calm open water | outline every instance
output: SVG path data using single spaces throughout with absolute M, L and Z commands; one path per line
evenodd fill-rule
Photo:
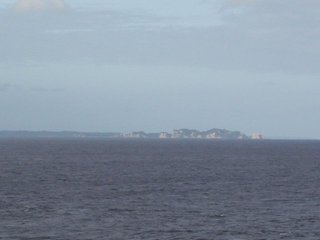
M 228 240 L 297 239 L 320 240 L 320 141 L 187 141 L 151 140 L 147 141 L 135 140 L 43 140 L 24 140 L 0 140 L 0 239 L 8 240 L 19 239 L 59 239 L 64 240 L 105 239 L 109 240 L 198 239 Z

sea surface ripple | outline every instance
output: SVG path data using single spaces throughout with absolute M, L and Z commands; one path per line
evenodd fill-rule
M 79 240 L 97 239 L 124 240 L 144 239 L 149 240 L 171 239 L 226 240 L 262 240 L 297 239 L 320 240 L 320 141 L 223 141 L 139 140 L 69 139 L 1 139 L 0 144 L 0 240 L 40 240 L 44 239 Z

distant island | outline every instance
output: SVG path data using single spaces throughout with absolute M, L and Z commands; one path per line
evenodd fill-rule
M 130 133 L 106 132 L 108 133 L 92 132 L 86 132 L 64 131 L 60 132 L 50 131 L 0 131 L 0 138 L 112 138 L 145 139 L 210 139 L 243 140 L 248 139 L 259 140 L 264 138 L 260 133 L 255 133 L 250 136 L 248 136 L 243 133 L 239 131 L 230 131 L 230 130 L 214 128 L 206 131 L 202 131 L 189 129 L 178 129 L 171 132 L 147 133 L 143 131 L 139 131 Z

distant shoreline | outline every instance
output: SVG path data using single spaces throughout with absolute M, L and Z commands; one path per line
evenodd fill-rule
M 277 141 L 320 141 L 320 139 L 305 138 L 301 138 L 275 137 L 269 137 L 267 138 L 263 137 L 260 139 L 254 139 L 243 134 L 237 131 L 222 130 L 234 133 L 240 133 L 240 135 L 235 135 L 232 137 L 210 137 L 196 137 L 193 135 L 176 135 L 173 137 L 163 137 L 163 134 L 172 134 L 167 132 L 157 133 L 134 132 L 130 133 L 110 132 L 95 132 L 61 131 L 28 131 L 24 130 L 10 131 L 5 130 L 0 132 L 0 139 L 96 139 L 119 140 L 158 140 L 199 140 L 224 141 L 228 140 L 239 141 L 254 141 L 259 140 L 270 141 L 268 140 Z M 182 129 L 183 130 L 192 131 L 188 133 L 205 133 L 212 130 L 201 132 L 196 130 L 192 130 Z M 176 131 L 182 131 L 181 130 L 173 130 Z
M 230 131 L 230 130 L 214 128 L 206 131 L 202 131 L 191 129 L 187 129 L 177 129 L 170 132 L 165 132 L 147 133 L 143 131 L 137 131 L 129 133 L 113 132 L 89 132 L 67 131 L 28 131 L 24 130 L 12 131 L 0 131 L 0 138 L 92 138 L 115 139 L 195 139 L 228 140 L 247 140 L 251 139 L 256 140 L 260 140 L 264 139 L 262 135 L 258 133 L 253 133 L 250 137 L 243 133 L 239 131 Z

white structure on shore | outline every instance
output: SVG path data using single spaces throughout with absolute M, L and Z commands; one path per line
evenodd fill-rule
M 165 139 L 172 138 L 172 134 L 165 132 L 161 132 L 159 136 L 160 139 Z
M 263 139 L 263 135 L 259 133 L 253 133 L 251 137 L 251 139 L 256 140 L 262 140 Z

